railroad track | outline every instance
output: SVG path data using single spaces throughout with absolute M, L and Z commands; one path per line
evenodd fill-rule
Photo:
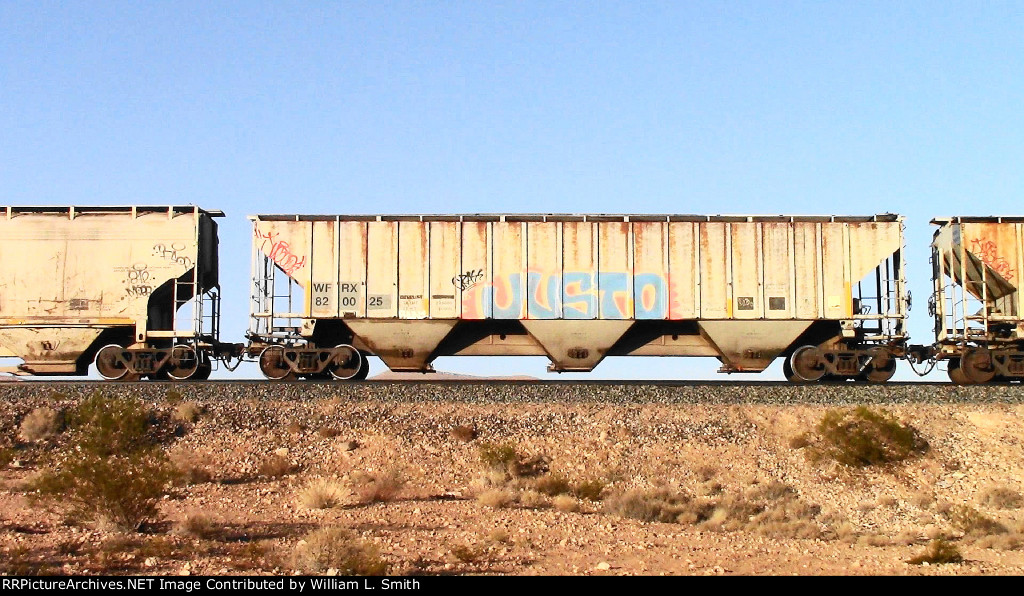
M 203 400 L 315 401 L 324 400 L 403 402 L 530 403 L 580 402 L 616 405 L 643 404 L 831 404 L 838 405 L 900 403 L 946 403 L 951 404 L 992 403 L 1024 403 L 1024 386 L 1019 384 L 962 386 L 939 382 L 894 382 L 881 385 L 846 383 L 803 385 L 772 381 L 754 381 L 739 383 L 731 381 L 599 380 L 587 381 L 551 380 L 531 381 L 509 380 L 461 380 L 376 381 L 341 383 L 306 381 L 272 383 L 256 380 L 225 380 L 198 382 L 162 382 L 116 383 L 100 381 L 48 382 L 25 381 L 0 383 L 0 402 L 16 403 L 79 398 L 97 391 L 113 396 L 132 396 L 152 401 Z

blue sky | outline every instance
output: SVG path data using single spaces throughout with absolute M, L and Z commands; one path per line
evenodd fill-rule
M 890 2 L 79 2 L 0 2 L 0 202 L 7 204 L 74 204 L 191 203 L 228 212 L 221 233 L 226 335 L 246 328 L 250 213 L 410 213 L 515 212 L 837 214 L 903 213 L 907 218 L 909 272 L 915 297 L 913 340 L 927 342 L 932 322 L 927 318 L 929 218 L 949 214 L 1020 214 L 1024 167 L 1024 3 Z M 604 363 L 591 377 L 716 377 L 713 360 L 621 359 Z M 439 368 L 485 374 L 500 370 L 539 375 L 543 359 L 440 360 Z M 760 378 L 781 378 L 778 365 Z

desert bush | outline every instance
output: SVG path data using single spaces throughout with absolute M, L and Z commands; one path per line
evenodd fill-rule
M 596 502 L 601 500 L 606 484 L 604 481 L 597 479 L 588 479 L 575 483 L 572 488 L 572 494 L 579 499 L 584 499 Z
M 579 510 L 579 501 L 575 498 L 566 494 L 559 494 L 552 499 L 552 505 L 556 510 L 564 512 L 574 512 Z
M 269 478 L 279 478 L 295 472 L 295 468 L 287 458 L 277 454 L 272 454 L 264 459 L 260 464 L 258 468 L 258 475 Z
M 320 574 L 333 570 L 337 575 L 354 576 L 376 576 L 388 574 L 389 565 L 380 557 L 375 549 L 364 543 L 348 531 L 337 527 L 327 527 L 316 530 L 305 536 L 295 549 L 293 563 L 296 570 L 306 573 Z
M 830 458 L 844 465 L 858 467 L 898 462 L 928 450 L 928 444 L 912 426 L 902 423 L 892 414 L 884 410 L 873 410 L 863 405 L 851 411 L 829 410 L 818 424 L 817 431 L 821 440 L 811 451 L 816 455 Z
M 337 507 L 341 505 L 348 493 L 341 484 L 331 479 L 322 478 L 314 480 L 304 487 L 299 495 L 299 501 L 302 506 L 312 509 L 327 509 Z
M 307 428 L 306 425 L 298 421 L 290 421 L 287 427 L 288 432 L 294 434 L 300 434 L 306 431 Z
M 936 539 L 931 541 L 923 553 L 906 561 L 911 564 L 921 565 L 926 563 L 930 565 L 939 564 L 959 563 L 964 560 L 957 546 L 943 539 Z
M 604 500 L 604 508 L 606 512 L 623 517 L 648 522 L 654 521 L 667 522 L 675 522 L 679 516 L 688 510 L 687 506 L 691 501 L 690 497 L 684 494 L 671 491 L 667 489 L 645 490 L 634 489 L 626 492 L 610 496 Z
M 109 523 L 118 528 L 128 530 L 136 529 L 157 515 L 157 504 L 178 474 L 165 455 L 147 434 L 151 418 L 138 402 L 128 399 L 106 399 L 97 393 L 82 402 L 68 417 L 72 432 L 67 451 L 56 455 L 48 467 L 29 486 L 37 497 L 54 499 L 69 505 L 75 515 Z
M 318 435 L 324 438 L 333 438 L 340 435 L 341 431 L 332 427 L 326 426 L 322 426 L 317 430 Z
M 1024 499 L 1019 492 L 1004 486 L 996 486 L 988 489 L 979 497 L 982 505 L 988 507 L 998 509 L 1017 509 L 1024 505 Z
M 479 453 L 481 462 L 486 468 L 503 472 L 509 479 L 514 478 L 538 476 L 547 473 L 549 461 L 544 455 L 529 457 L 519 453 L 511 444 L 500 444 L 484 443 L 479 446 Z
M 473 563 L 480 559 L 484 553 L 484 549 L 478 546 L 466 544 L 468 545 L 456 545 L 451 550 L 453 556 L 462 563 Z
M 41 407 L 33 410 L 26 415 L 19 428 L 19 434 L 26 442 L 38 442 L 49 438 L 61 432 L 64 426 L 64 414 L 48 407 Z
M 405 487 L 407 480 L 399 469 L 394 468 L 377 474 L 361 472 L 354 473 L 350 476 L 354 491 L 358 500 L 363 503 L 385 502 L 395 500 Z
M 197 402 L 190 401 L 180 403 L 176 408 L 171 416 L 173 421 L 191 424 L 196 422 L 204 410 Z
M 201 513 L 194 513 L 188 515 L 184 518 L 176 523 L 173 530 L 175 534 L 189 536 L 204 539 L 208 539 L 216 535 L 217 531 L 211 518 Z
M 553 497 L 554 496 L 568 494 L 572 492 L 572 487 L 568 479 L 558 474 L 550 474 L 537 479 L 534 483 L 534 488 L 539 492 L 545 495 Z
M 204 459 L 191 452 L 179 452 L 171 455 L 169 459 L 171 463 L 177 471 L 177 479 L 179 483 L 185 486 L 210 482 L 213 476 L 208 467 Z
M 469 442 L 473 440 L 477 437 L 477 432 L 474 427 L 466 425 L 461 425 L 453 428 L 450 435 L 457 440 L 463 442 Z
M 951 523 L 966 536 L 978 538 L 986 536 L 1009 533 L 1008 527 L 986 516 L 977 510 L 966 505 L 954 505 L 944 512 Z
M 477 495 L 477 501 L 484 505 L 495 509 L 508 507 L 517 501 L 517 495 L 514 491 L 507 489 L 491 489 L 482 492 Z

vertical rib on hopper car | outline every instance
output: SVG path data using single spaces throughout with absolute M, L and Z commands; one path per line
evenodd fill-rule
M 379 356 L 392 370 L 429 371 L 434 358 L 445 355 L 547 355 L 554 371 L 590 371 L 607 355 L 716 356 L 725 372 L 760 372 L 780 355 L 786 357 L 786 375 L 797 382 L 847 376 L 882 382 L 892 376 L 896 359 L 905 356 L 907 299 L 903 271 L 902 217 L 887 214 L 861 217 L 622 215 L 253 216 L 253 287 L 249 353 L 259 356 L 266 377 L 278 379 L 305 376 L 365 377 L 367 354 Z
M 143 375 L 157 378 L 167 375 L 180 379 L 204 377 L 210 373 L 210 354 L 218 344 L 218 274 L 216 217 L 223 214 L 194 207 L 10 207 L 0 208 L 0 289 L 0 355 L 24 360 L 13 372 L 20 374 L 85 374 L 94 357 L 99 373 L 107 379 L 136 379 Z

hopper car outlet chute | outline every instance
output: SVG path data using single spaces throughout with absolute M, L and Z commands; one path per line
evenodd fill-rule
M 904 275 L 902 217 L 887 214 L 866 217 L 583 215 L 339 216 L 253 215 L 252 289 L 248 355 L 258 359 L 267 378 L 284 379 L 298 376 L 351 379 L 365 378 L 368 355 L 379 356 L 392 371 L 429 371 L 436 357 L 459 355 L 544 355 L 554 371 L 590 371 L 608 355 L 715 356 L 725 372 L 760 372 L 781 355 L 787 377 L 797 382 L 849 377 L 878 382 L 891 378 L 897 359 L 907 357 L 905 321 L 909 304 Z
M 931 223 L 937 226 L 932 243 L 932 259 L 934 293 L 928 307 L 935 320 L 935 345 L 921 348 L 917 359 L 929 357 L 946 362 L 950 379 L 959 384 L 986 383 L 1024 378 L 1024 296 L 1019 288 L 1024 267 L 1024 217 L 952 217 L 933 219 Z
M 208 377 L 216 359 L 226 360 L 241 352 L 241 346 L 219 342 L 218 238 L 215 218 L 223 214 L 194 207 L 71 207 L 0 207 L 0 336 L 0 356 L 21 358 L 23 362 L 6 373 L 41 375 L 85 375 L 91 362 L 105 379 L 133 380 L 145 376 L 150 378 L 199 379 Z

